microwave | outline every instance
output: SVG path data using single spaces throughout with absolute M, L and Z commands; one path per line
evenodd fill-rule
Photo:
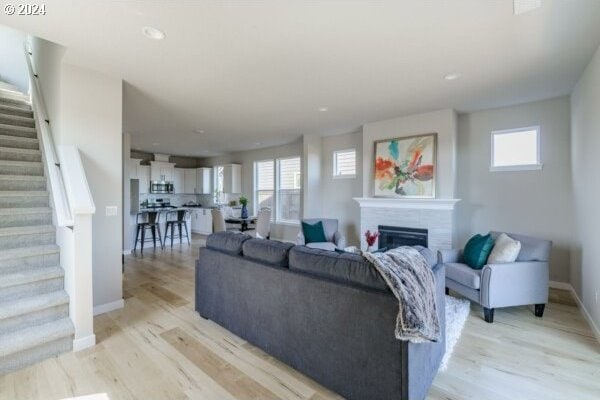
M 170 194 L 174 193 L 174 186 L 173 182 L 161 181 L 151 181 L 150 184 L 150 193 L 161 194 Z

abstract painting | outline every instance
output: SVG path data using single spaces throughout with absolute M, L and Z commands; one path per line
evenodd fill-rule
M 435 188 L 437 133 L 375 141 L 375 183 L 374 196 L 396 197 L 435 198 Z

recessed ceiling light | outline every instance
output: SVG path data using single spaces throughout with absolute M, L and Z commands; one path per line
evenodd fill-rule
M 147 37 L 151 39 L 157 40 L 161 40 L 165 38 L 165 33 L 160 30 L 156 28 L 148 26 L 146 26 L 142 28 L 142 33 Z
M 328 111 L 328 107 L 321 107 L 317 110 L 320 112 L 326 112 Z
M 199 129 L 194 129 L 194 131 L 192 132 L 199 134 L 203 134 L 205 131 L 202 129 L 197 128 Z
M 160 144 L 161 143 L 155 142 L 151 144 L 154 146 L 159 146 Z
M 451 73 L 444 76 L 444 79 L 450 81 L 459 79 L 462 76 L 458 73 Z
M 257 146 L 263 144 L 260 142 L 256 142 L 253 144 Z

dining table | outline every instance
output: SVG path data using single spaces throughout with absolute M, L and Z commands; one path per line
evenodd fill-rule
M 255 224 L 257 220 L 257 216 L 253 216 L 245 218 L 237 217 L 229 217 L 225 218 L 225 223 L 230 224 L 239 225 L 240 227 L 241 232 L 247 231 L 249 230 L 253 230 L 254 228 L 250 226 Z

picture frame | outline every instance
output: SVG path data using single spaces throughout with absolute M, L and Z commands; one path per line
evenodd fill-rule
M 437 158 L 437 133 L 427 133 L 418 135 L 404 136 L 374 141 L 374 197 L 419 198 L 428 199 L 435 198 L 436 192 Z

